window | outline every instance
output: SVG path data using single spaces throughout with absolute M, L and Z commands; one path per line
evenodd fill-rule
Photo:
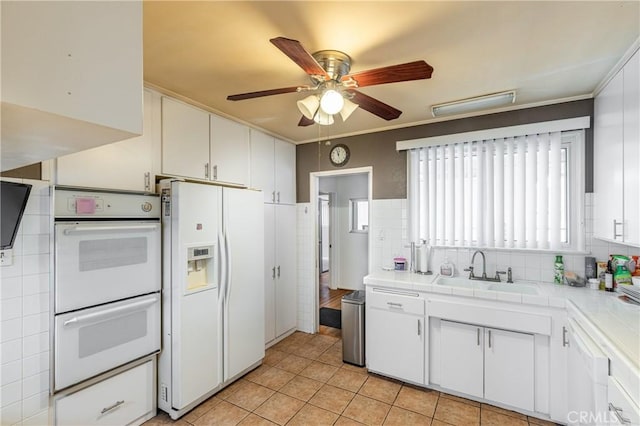
M 367 233 L 369 224 L 369 217 L 368 200 L 364 199 L 350 199 L 350 209 L 351 227 L 350 232 L 363 233 Z
M 414 148 L 409 151 L 409 179 L 410 237 L 413 241 L 424 240 L 433 246 L 517 248 L 540 250 L 582 250 L 584 243 L 583 218 L 583 201 L 584 191 L 583 160 L 584 131 L 538 133 L 520 136 L 451 143 Z

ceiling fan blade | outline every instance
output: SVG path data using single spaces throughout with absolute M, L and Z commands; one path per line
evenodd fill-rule
M 354 95 L 351 101 L 359 105 L 363 109 L 388 121 L 398 118 L 403 112 L 376 99 L 355 90 L 348 90 L 348 92 Z
M 285 38 L 283 37 L 278 37 L 269 40 L 273 44 L 298 65 L 309 75 L 319 75 L 328 77 L 326 72 L 314 58 L 310 53 L 306 51 L 299 41 Z
M 421 60 L 408 63 L 379 68 L 360 72 L 342 77 L 343 82 L 353 80 L 357 83 L 357 87 L 362 87 L 374 85 L 390 83 L 423 79 L 427 79 L 431 77 L 434 68 Z
M 315 122 L 313 119 L 309 119 L 303 115 L 300 120 L 298 124 L 298 126 L 304 127 L 309 126 L 315 124 Z
M 255 98 L 274 95 L 289 93 L 297 92 L 300 86 L 291 87 L 275 89 L 260 91 L 246 93 L 227 96 L 227 100 L 235 101 Z

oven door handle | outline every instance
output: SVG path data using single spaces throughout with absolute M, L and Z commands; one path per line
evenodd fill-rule
M 154 298 L 133 303 L 97 312 L 74 317 L 64 322 L 63 327 L 71 326 L 80 324 L 86 322 L 98 320 L 132 311 L 140 310 L 148 306 L 158 303 L 158 297 L 154 297 Z
M 76 233 L 87 233 L 91 232 L 112 231 L 137 231 L 154 230 L 158 228 L 160 224 L 148 224 L 150 225 L 112 226 L 80 226 L 68 228 L 63 231 L 65 235 Z

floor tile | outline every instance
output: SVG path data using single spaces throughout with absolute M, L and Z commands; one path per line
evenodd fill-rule
M 281 369 L 273 367 L 262 374 L 254 378 L 247 379 L 258 384 L 269 388 L 274 390 L 278 390 L 291 380 L 295 375 L 291 373 Z
M 481 404 L 478 402 L 464 398 L 453 395 L 442 393 L 441 396 L 448 399 L 464 403 L 470 405 L 472 405 L 479 408 Z
M 276 393 L 272 396 L 253 412 L 266 419 L 281 425 L 285 424 L 304 406 L 304 402 L 280 393 Z
M 324 348 L 325 350 L 334 345 L 339 339 L 335 337 L 320 334 L 316 334 L 310 339 L 308 343 L 313 346 L 318 347 Z
M 382 425 L 391 407 L 390 405 L 361 395 L 356 395 L 349 404 L 343 413 L 344 416 L 368 425 Z
M 336 422 L 335 421 L 334 426 L 359 426 L 364 424 L 362 423 L 361 423 L 347 417 L 341 416 L 340 416 Z
M 199 418 L 193 423 L 195 426 L 212 425 L 223 425 L 227 426 L 236 425 L 246 417 L 249 413 L 249 412 L 225 401 L 222 401 L 212 409 Z
M 436 419 L 432 419 L 431 426 L 453 426 L 449 423 L 447 423 Z
M 434 419 L 440 420 L 451 424 L 480 425 L 480 408 L 472 405 L 448 398 L 439 398 L 434 417 Z
M 482 408 L 481 411 L 481 424 L 484 426 L 529 426 L 525 416 L 524 420 L 495 411 Z
M 397 395 L 401 388 L 401 384 L 390 379 L 374 376 L 369 376 L 367 380 L 361 388 L 358 393 L 365 396 L 390 404 L 394 402 Z
M 514 417 L 518 419 L 527 421 L 527 416 L 523 414 L 513 411 L 505 409 L 488 404 L 482 403 L 481 406 L 481 411 L 488 410 L 494 411 L 508 416 Z
M 340 348 L 334 347 L 336 346 L 332 346 L 321 354 L 317 359 L 318 361 L 339 367 L 343 366 L 343 356 L 341 346 Z
M 285 352 L 270 348 L 265 351 L 265 356 L 263 360 L 263 364 L 271 366 L 277 365 L 280 361 L 289 356 L 290 355 Z
M 193 409 L 188 413 L 181 418 L 188 422 L 193 423 L 199 418 L 221 402 L 223 400 L 217 396 L 213 396 L 199 405 Z
M 279 392 L 306 402 L 323 386 L 323 383 L 318 381 L 301 376 L 296 376 L 289 382 L 279 390 Z
M 247 381 L 235 392 L 225 400 L 231 403 L 249 411 L 253 411 L 265 401 L 274 394 L 275 391 L 266 387 Z
M 311 359 L 298 356 L 293 354 L 289 354 L 286 358 L 282 359 L 280 362 L 276 364 L 276 367 L 290 372 L 296 374 L 300 373 L 303 369 L 307 367 L 312 361 Z
M 339 416 L 336 414 L 309 404 L 306 404 L 287 424 L 287 426 L 316 426 L 333 425 Z
M 398 407 L 392 406 L 384 422 L 384 425 L 397 426 L 418 425 L 422 425 L 429 426 L 431 422 L 431 418 L 417 413 L 412 411 L 406 410 Z
M 309 403 L 319 407 L 333 412 L 339 414 L 341 414 L 353 398 L 355 394 L 351 392 L 328 385 L 323 385 L 309 401 Z
M 530 425 L 550 426 L 554 426 L 557 424 L 555 423 L 547 420 L 539 419 L 534 417 L 528 416 L 527 419 Z
M 394 403 L 394 405 L 423 415 L 429 417 L 433 417 L 439 396 L 439 392 L 431 390 L 421 389 L 404 385 L 401 389 Z
M 330 378 L 336 373 L 338 369 L 337 367 L 315 361 L 308 366 L 300 372 L 300 375 L 309 378 L 323 382 L 326 382 Z
M 251 413 L 241 421 L 238 425 L 241 426 L 272 426 L 276 425 L 276 424 L 252 413 Z
M 246 382 L 243 378 L 247 377 L 246 375 L 241 379 L 236 381 L 225 388 L 221 391 L 216 394 L 215 397 L 219 398 L 224 400 L 225 399 L 235 392 Z M 260 366 L 259 368 L 248 374 L 251 374 L 261 368 Z M 263 371 L 265 370 L 260 370 Z
M 323 347 L 319 347 L 310 345 L 305 343 L 291 352 L 299 356 L 315 360 L 324 353 L 327 348 Z
M 364 374 L 368 374 L 366 367 L 362 367 L 346 363 L 343 363 L 342 367 L 341 368 L 356 372 L 362 373 Z
M 368 377 L 367 375 L 350 371 L 343 369 L 339 369 L 326 383 L 355 393 L 359 390 Z
M 243 379 L 248 380 L 252 380 L 260 376 L 273 367 L 264 364 L 260 365 L 260 366 L 243 376 Z
M 172 420 L 169 415 L 163 412 L 159 412 L 159 414 L 142 424 L 145 426 L 163 426 L 167 425 L 180 426 L 188 426 L 191 424 L 182 418 L 176 421 Z

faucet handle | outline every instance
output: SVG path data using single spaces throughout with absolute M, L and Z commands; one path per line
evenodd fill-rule
M 472 266 L 470 266 L 464 269 L 465 272 L 469 272 L 469 279 L 474 278 L 474 274 L 473 271 L 474 267 Z
M 500 276 L 501 275 L 505 275 L 506 273 L 506 271 L 500 271 L 496 270 L 495 277 L 495 278 L 497 281 L 501 281 Z

